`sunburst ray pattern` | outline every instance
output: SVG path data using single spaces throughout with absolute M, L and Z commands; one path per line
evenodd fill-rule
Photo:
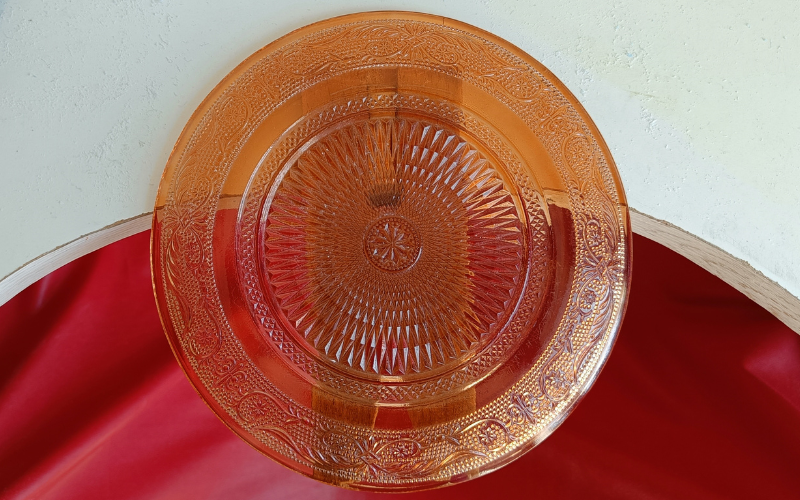
M 398 376 L 411 379 L 458 365 L 491 341 L 507 319 L 521 285 L 525 259 L 523 227 L 512 194 L 491 162 L 457 132 L 416 119 L 366 119 L 337 128 L 312 144 L 289 166 L 269 205 L 263 245 L 268 282 L 279 308 L 298 337 L 330 363 L 369 377 Z

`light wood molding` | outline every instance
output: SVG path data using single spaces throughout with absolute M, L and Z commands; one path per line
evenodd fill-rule
M 685 257 L 729 284 L 768 311 L 794 331 L 800 334 L 800 299 L 760 272 L 744 261 L 735 257 L 718 247 L 701 239 L 670 223 L 630 209 L 632 231 L 656 242 Z M 635 267 L 635 247 L 633 263 Z
M 130 236 L 151 229 L 152 213 L 146 213 L 135 217 L 121 221 L 80 237 L 66 244 L 56 248 L 30 261 L 0 280 L 0 305 L 5 303 L 17 294 L 40 279 L 64 265 L 105 246 Z

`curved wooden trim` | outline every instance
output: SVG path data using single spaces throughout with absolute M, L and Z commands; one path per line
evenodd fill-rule
M 652 240 L 687 258 L 738 290 L 772 314 L 796 333 L 800 333 L 800 299 L 766 276 L 746 262 L 731 255 L 720 248 L 699 238 L 668 222 L 657 219 L 630 208 L 631 224 L 633 232 Z
M 718 247 L 667 222 L 630 209 L 632 230 L 636 233 L 663 245 L 681 255 L 725 281 L 771 313 L 795 332 L 800 333 L 800 299 L 755 269 L 746 262 L 734 257 Z M 78 258 L 109 244 L 151 228 L 152 213 L 147 213 L 116 223 L 78 238 L 34 259 L 0 280 L 0 306 L 18 293 L 56 269 Z
M 118 222 L 82 236 L 66 244 L 56 248 L 30 261 L 0 280 L 0 306 L 5 303 L 17 294 L 40 279 L 64 265 L 76 259 L 103 247 L 127 237 L 150 229 L 152 220 L 152 213 L 147 213 Z

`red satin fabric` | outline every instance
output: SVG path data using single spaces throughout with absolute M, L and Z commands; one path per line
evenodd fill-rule
M 408 499 L 549 498 L 655 498 L 706 499 L 800 498 L 800 338 L 751 301 L 682 257 L 648 240 L 636 237 L 632 294 L 620 338 L 595 387 L 566 422 L 540 446 L 512 464 L 486 477 L 446 489 L 407 495 Z M 171 354 L 156 313 L 149 276 L 147 233 L 118 242 L 68 265 L 37 282 L 0 309 L 0 491 L 3 498 L 71 499 L 158 499 L 365 498 L 379 495 L 354 492 L 328 486 L 291 472 L 259 454 L 230 432 L 197 397 Z

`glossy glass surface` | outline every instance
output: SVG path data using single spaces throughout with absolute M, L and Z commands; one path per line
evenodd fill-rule
M 499 467 L 540 442 L 563 420 L 597 375 L 613 343 L 624 310 L 629 276 L 630 242 L 627 207 L 615 167 L 601 137 L 579 104 L 543 66 L 505 41 L 455 21 L 420 14 L 391 12 L 352 15 L 320 22 L 287 35 L 248 58 L 219 84 L 194 114 L 175 147 L 164 174 L 155 209 L 152 254 L 154 286 L 165 330 L 178 360 L 203 398 L 227 425 L 261 452 L 302 473 L 333 484 L 363 489 L 406 490 L 433 487 L 466 480 Z

